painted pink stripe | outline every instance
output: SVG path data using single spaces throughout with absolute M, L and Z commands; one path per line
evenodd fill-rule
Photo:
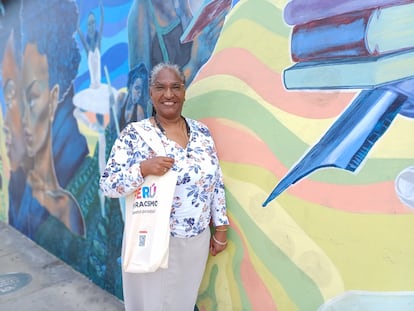
M 243 255 L 240 267 L 240 275 L 248 297 L 249 302 L 251 303 L 252 310 L 272 310 L 277 311 L 278 309 L 275 304 L 271 295 L 260 277 L 257 273 L 251 261 L 245 239 L 244 239 L 240 229 L 234 222 L 231 222 L 234 230 L 240 238 L 243 244 Z
M 258 60 L 256 56 L 244 49 L 238 48 L 228 48 L 215 54 L 212 58 L 202 69 L 193 82 L 196 82 L 211 76 L 223 74 L 233 76 L 243 81 L 256 91 L 257 94 L 270 104 L 279 109 L 298 116 L 314 119 L 321 119 L 337 117 L 353 99 L 356 93 L 350 92 L 310 92 L 288 91 L 284 89 L 280 73 L 276 72 Z
M 400 202 L 395 193 L 393 181 L 369 184 L 367 185 L 338 185 L 319 182 L 308 179 L 304 179 L 292 186 L 285 192 L 307 201 L 331 208 L 348 212 L 357 213 L 394 214 L 412 214 L 414 211 L 410 209 Z M 211 118 L 206 118 L 201 121 L 208 125 L 215 140 L 220 160 L 227 162 L 253 165 L 265 168 L 274 173 L 279 180 L 286 174 L 288 170 L 272 153 L 265 143 L 247 132 L 227 126 L 218 120 Z M 219 135 L 224 132 L 226 135 Z M 244 147 L 249 145 L 249 149 Z

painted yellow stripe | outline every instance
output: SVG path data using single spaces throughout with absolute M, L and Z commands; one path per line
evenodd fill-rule
M 214 310 L 213 305 L 217 304 L 217 311 L 236 310 L 242 310 L 242 302 L 237 285 L 237 280 L 234 275 L 232 267 L 236 251 L 235 246 L 229 241 L 226 251 L 217 256 L 209 258 L 206 268 L 203 281 L 200 287 L 200 292 L 202 293 L 208 290 L 209 282 L 211 282 L 212 271 L 214 267 L 218 270 L 215 281 L 214 288 L 214 301 L 210 295 L 205 299 L 200 299 L 198 306 L 205 306 L 207 310 Z
M 261 97 L 247 84 L 243 81 L 233 76 L 225 75 L 215 75 L 203 79 L 192 84 L 187 91 L 187 98 L 198 96 L 214 91 L 222 90 L 231 91 L 245 95 L 255 101 L 266 109 L 281 123 L 301 140 L 310 146 L 313 146 L 329 128 L 337 118 L 319 119 L 310 119 L 290 114 L 271 105 Z M 410 119 L 398 115 L 387 132 L 383 135 L 370 152 L 369 158 L 391 158 L 393 159 L 414 158 L 414 136 L 408 133 L 414 133 L 414 122 Z
M 264 63 L 269 65 L 274 71 L 279 72 L 292 65 L 288 48 L 284 49 L 282 48 L 274 50 L 274 47 L 289 47 L 288 39 L 275 34 L 252 21 L 244 19 L 242 19 L 235 22 L 226 29 L 220 36 L 212 56 L 213 58 L 215 53 L 227 48 L 242 48 L 247 50 Z M 258 34 L 260 35 L 258 39 Z
M 282 124 L 305 143 L 310 145 L 315 143 L 332 123 L 333 123 L 334 119 L 313 120 L 290 114 L 271 105 L 260 96 L 247 84 L 243 81 L 233 76 L 225 75 L 214 75 L 193 83 L 189 88 L 187 92 L 187 98 L 198 96 L 214 91 L 224 90 L 242 94 L 251 99 L 267 110 Z M 302 130 L 306 127 L 306 131 Z
M 342 278 L 337 269 L 328 256 L 323 251 L 298 225 L 285 211 L 278 201 L 272 201 L 267 208 L 261 208 L 262 201 L 267 195 L 264 191 L 254 184 L 237 180 L 225 175 L 225 185 L 231 192 L 235 194 L 240 205 L 255 223 L 262 229 L 264 234 L 272 241 L 305 273 L 315 282 L 326 300 L 344 291 L 344 287 Z
M 199 298 L 197 305 L 202 308 L 206 308 L 206 310 L 213 310 L 215 304 L 217 311 L 240 310 L 245 310 L 242 304 L 241 293 L 238 289 L 237 280 L 231 268 L 235 260 L 237 261 L 241 259 L 236 257 L 236 247 L 229 238 L 229 242 L 226 251 L 215 257 L 210 257 L 207 264 L 204 278 L 200 287 L 200 293 L 206 292 L 211 281 L 212 270 L 216 267 L 218 272 L 215 280 L 214 289 L 214 297 L 210 296 L 203 298 Z M 273 277 L 253 251 L 251 246 L 243 232 L 241 232 L 243 240 L 247 243 L 247 251 L 250 257 L 253 266 L 267 288 L 274 302 L 280 310 L 298 311 L 297 307 L 287 294 L 283 287 L 277 279 Z M 227 212 L 232 221 L 232 225 L 240 228 L 241 226 L 232 215 L 232 212 Z
M 414 235 L 414 214 L 399 215 L 379 214 L 362 214 L 346 212 L 307 202 L 286 193 L 278 199 L 272 202 L 270 208 L 283 212 L 281 207 L 285 208 L 296 227 L 303 228 L 306 232 L 329 257 L 334 264 L 339 274 L 345 276 L 343 281 L 345 290 L 358 289 L 390 291 L 413 290 L 414 271 L 411 267 L 414 254 L 414 244 L 410 241 Z M 237 174 L 246 178 L 255 178 L 257 186 L 264 189 L 269 185 L 275 185 L 276 179 L 271 172 L 258 170 L 253 166 L 222 163 L 226 186 L 236 198 L 240 195 L 240 201 L 253 205 L 250 201 L 245 202 L 247 188 L 251 183 L 243 183 L 246 185 L 241 187 L 232 182 L 231 174 Z M 270 226 L 280 226 L 280 220 L 274 217 L 280 217 L 277 213 L 267 216 L 260 213 L 260 219 L 256 219 L 260 206 L 254 208 L 255 214 L 251 213 L 251 218 L 265 222 Z M 262 195 L 262 191 L 251 186 L 251 199 Z M 253 176 L 248 176 L 254 171 L 258 172 Z M 327 272 L 322 269 L 316 273 Z M 292 260 L 296 257 L 288 255 Z
M 245 235 L 245 232 L 241 232 L 242 236 L 244 240 L 247 244 L 248 251 L 252 264 L 266 286 L 269 290 L 269 294 L 271 295 L 273 300 L 279 309 L 280 310 L 298 311 L 297 307 L 289 296 L 286 292 L 284 288 L 280 283 L 276 277 L 272 277 L 272 273 L 268 270 L 262 262 L 263 262 L 254 252 L 251 245 Z M 236 223 L 239 228 L 243 228 L 241 224 L 236 222 L 236 217 L 231 217 L 233 223 Z M 238 194 L 234 194 L 234 198 L 238 196 Z M 233 213 L 229 213 L 230 217 Z

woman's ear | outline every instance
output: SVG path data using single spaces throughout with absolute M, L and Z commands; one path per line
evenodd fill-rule
M 59 96 L 59 85 L 57 84 L 56 83 L 50 92 L 50 105 L 49 118 L 50 122 L 53 122 L 54 118 L 57 108 Z

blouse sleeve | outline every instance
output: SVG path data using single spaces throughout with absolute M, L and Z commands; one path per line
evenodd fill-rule
M 128 124 L 122 131 L 119 136 L 115 141 L 110 153 L 105 169 L 100 179 L 100 188 L 103 194 L 108 197 L 117 198 L 125 196 L 129 194 L 139 187 L 143 183 L 144 179 L 142 176 L 140 168 L 140 163 L 144 158 L 140 151 L 140 147 L 142 144 L 142 140 L 131 124 Z
M 217 167 L 215 177 L 213 198 L 211 208 L 212 222 L 214 226 L 218 226 L 229 225 L 229 222 L 227 214 L 225 192 L 223 177 L 223 174 L 219 162 L 214 142 L 210 135 L 212 143 L 212 147 L 210 151 L 212 155 L 213 160 Z
M 214 192 L 214 197 L 212 203 L 212 211 L 211 209 L 212 217 L 212 221 L 214 226 L 218 226 L 229 225 L 229 222 L 227 214 L 226 205 L 225 192 L 222 173 L 220 166 L 218 166 L 216 176 L 216 180 Z

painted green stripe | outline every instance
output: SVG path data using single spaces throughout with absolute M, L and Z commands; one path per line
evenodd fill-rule
M 235 254 L 232 258 L 232 262 L 231 267 L 235 281 L 235 285 L 239 294 L 240 299 L 240 303 L 244 308 L 244 310 L 252 310 L 252 308 L 246 292 L 243 286 L 243 283 L 240 275 L 241 265 L 241 259 L 243 258 L 244 248 L 243 244 L 239 236 L 232 231 L 228 231 L 228 239 L 234 243 Z M 217 298 L 215 291 L 215 285 L 217 277 L 218 271 L 217 265 L 214 265 L 209 276 L 209 283 L 207 288 L 205 292 L 199 294 L 199 300 L 206 299 L 211 299 L 213 304 L 211 311 L 218 311 Z
M 273 153 L 286 167 L 291 168 L 305 153 L 310 147 L 285 127 L 271 114 L 259 104 L 251 98 L 242 94 L 233 91 L 223 90 L 218 90 L 190 98 L 186 102 L 184 106 L 184 114 L 189 117 L 197 119 L 204 118 L 224 118 L 232 120 L 245 126 L 254 132 L 263 140 Z M 361 170 L 356 174 L 340 169 L 336 169 L 330 168 L 316 171 L 307 177 L 308 179 L 323 182 L 348 185 L 348 183 L 354 185 L 372 183 L 392 180 L 405 168 L 412 165 L 413 159 L 366 159 Z
M 215 287 L 214 285 L 216 282 L 217 277 L 218 273 L 218 269 L 216 265 L 214 265 L 208 278 L 209 282 L 207 287 L 206 290 L 198 295 L 198 300 L 200 300 L 207 299 L 212 301 L 212 307 L 211 311 L 217 311 L 218 307 L 217 303 L 213 303 L 217 301 L 217 298 L 215 292 Z
M 278 280 L 288 295 L 301 311 L 315 311 L 324 301 L 323 297 L 314 281 L 310 278 L 291 261 L 257 226 L 245 212 L 231 193 L 228 190 L 226 198 L 230 209 L 235 211 L 232 215 L 243 227 L 243 231 L 247 233 L 246 236 L 251 246 L 253 251 L 261 260 L 266 267 Z M 230 231 L 228 236 L 233 240 L 233 236 Z
M 260 0 L 256 0 L 254 1 L 247 1 L 238 4 L 238 7 L 234 10 L 233 14 L 230 19 L 228 19 L 224 25 L 223 30 L 231 26 L 235 22 L 241 19 L 251 20 L 253 22 L 267 29 L 271 32 L 281 35 L 284 37 L 288 38 L 290 34 L 290 27 L 285 24 L 283 20 L 283 12 L 269 2 Z

